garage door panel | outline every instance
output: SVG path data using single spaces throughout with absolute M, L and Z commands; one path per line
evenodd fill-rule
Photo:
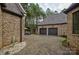
M 40 34 L 42 35 L 46 35 L 47 33 L 47 29 L 45 28 L 40 28 Z
M 58 35 L 58 29 L 56 28 L 48 28 L 48 35 Z

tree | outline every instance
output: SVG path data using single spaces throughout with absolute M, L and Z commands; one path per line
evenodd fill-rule
M 50 10 L 52 9 L 47 8 L 46 12 L 47 16 L 54 14 L 52 13 L 54 12 Z
M 66 9 L 65 8 L 62 10 L 60 11 L 63 12 L 63 14 Z
M 46 15 L 42 8 L 36 3 L 37 4 L 31 3 L 22 3 L 22 5 L 26 12 L 26 16 L 27 14 L 25 21 L 25 27 L 30 27 L 31 30 L 36 29 L 38 27 L 36 25 L 39 23 L 37 22 L 40 18 L 44 18 Z M 35 22 L 36 19 L 36 23 Z

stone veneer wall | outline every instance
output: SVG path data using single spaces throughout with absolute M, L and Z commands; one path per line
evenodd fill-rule
M 67 30 L 66 25 L 68 24 L 60 24 L 58 25 L 50 25 L 38 26 L 38 35 L 39 33 L 39 29 L 42 28 L 58 28 L 58 33 L 59 37 L 61 35 L 67 35 L 67 31 L 66 33 Z
M 73 13 L 79 10 L 79 6 L 78 8 L 74 9 L 67 14 L 67 20 L 68 24 L 67 25 L 67 36 L 70 44 L 70 48 L 74 51 L 79 50 L 79 35 L 75 34 L 72 33 L 73 26 L 72 25 L 73 21 L 71 20 L 73 20 L 72 13 Z
M 13 39 L 15 41 L 20 42 L 21 36 L 20 37 L 21 33 L 20 29 L 21 30 L 20 24 L 21 25 L 23 26 L 20 22 L 22 19 L 23 18 L 10 13 L 2 11 L 0 6 L 0 48 L 1 48 L 12 43 Z
M 2 21 L 3 25 L 2 23 L 3 28 L 1 29 L 3 29 L 2 34 L 3 32 L 2 38 L 3 42 L 2 42 L 4 47 L 4 45 L 6 45 L 11 44 L 13 40 L 20 42 L 20 22 L 21 18 L 17 16 L 4 12 L 3 13 L 3 23 Z

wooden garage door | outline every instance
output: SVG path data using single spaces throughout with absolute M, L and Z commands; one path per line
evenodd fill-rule
M 40 34 L 42 35 L 46 35 L 47 33 L 47 29 L 45 28 L 40 28 Z
M 48 28 L 48 35 L 58 35 L 58 29 L 56 28 Z

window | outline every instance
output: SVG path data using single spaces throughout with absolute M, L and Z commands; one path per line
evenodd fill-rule
M 73 34 L 79 34 L 79 11 L 78 11 L 74 13 L 73 14 Z

